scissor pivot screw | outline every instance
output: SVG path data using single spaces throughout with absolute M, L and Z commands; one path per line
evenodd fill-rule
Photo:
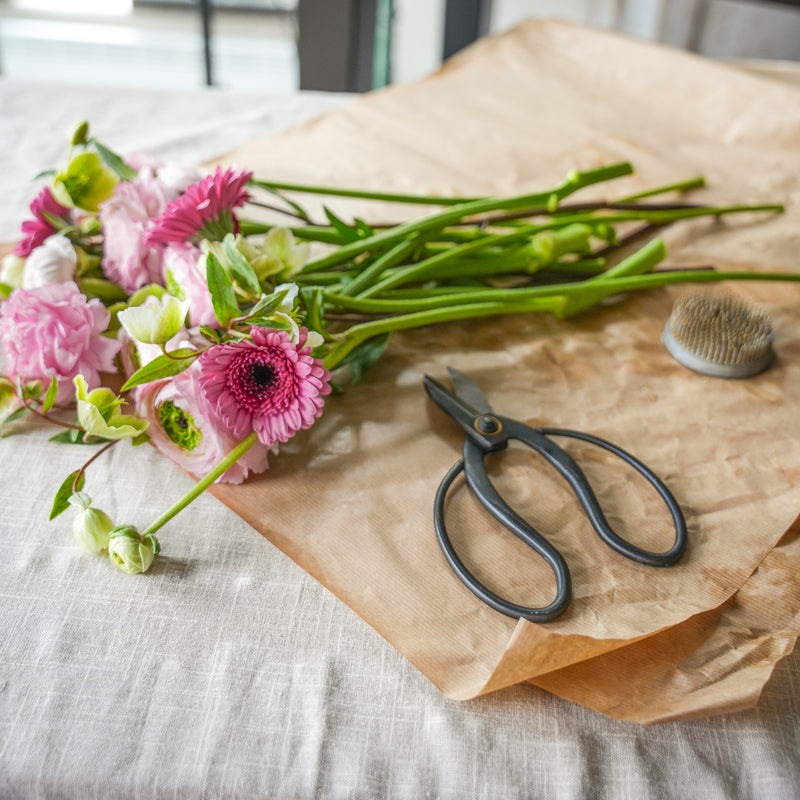
M 502 429 L 502 425 L 496 417 L 489 415 L 482 415 L 475 420 L 474 427 L 481 433 L 489 435 L 493 435 L 499 433 Z

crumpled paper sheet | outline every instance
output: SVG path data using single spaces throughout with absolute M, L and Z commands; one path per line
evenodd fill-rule
M 800 418 L 796 411 L 800 382 L 799 287 L 736 283 L 735 290 L 759 302 L 774 318 L 778 360 L 768 372 L 747 381 L 728 382 L 699 376 L 674 363 L 658 339 L 679 287 L 640 294 L 566 322 L 529 315 L 449 325 L 394 336 L 386 355 L 358 387 L 330 401 L 321 421 L 281 450 L 268 474 L 241 487 L 216 487 L 213 492 L 347 603 L 449 696 L 463 699 L 526 680 L 620 719 L 648 722 L 735 710 L 753 702 L 776 661 L 790 650 L 798 633 L 797 539 L 787 534 L 800 509 Z M 629 158 L 638 174 L 583 195 L 623 194 L 702 172 L 710 185 L 692 197 L 713 203 L 785 201 L 785 215 L 682 223 L 666 230 L 671 263 L 796 270 L 800 195 L 800 92 L 687 54 L 557 23 L 526 23 L 507 35 L 482 41 L 425 82 L 375 93 L 305 127 L 252 143 L 227 158 L 276 179 L 470 195 L 521 192 L 549 187 L 568 170 Z M 496 479 L 520 512 L 548 534 L 564 554 L 573 574 L 574 600 L 566 616 L 545 626 L 511 620 L 488 609 L 462 586 L 439 553 L 430 519 L 433 496 L 441 476 L 460 455 L 461 434 L 423 395 L 422 374 L 442 377 L 448 364 L 469 373 L 483 385 L 498 412 L 535 423 L 589 430 L 634 452 L 664 478 L 684 508 L 691 534 L 688 555 L 666 571 L 634 565 L 603 547 L 558 478 L 524 450 L 511 450 L 492 464 Z M 518 603 L 545 604 L 553 594 L 553 576 L 518 541 L 500 531 L 463 488 L 452 493 L 447 520 L 462 557 L 491 587 Z M 642 547 L 665 548 L 672 539 L 664 506 L 633 476 L 604 455 L 571 444 L 613 524 Z M 383 218 L 414 213 L 405 208 L 330 202 L 339 213 Z
M 214 487 L 213 492 L 362 616 L 449 696 L 463 699 L 526 680 L 615 717 L 649 722 L 735 710 L 754 702 L 776 661 L 790 650 L 799 630 L 800 585 L 794 578 L 799 546 L 787 532 L 800 511 L 799 287 L 790 285 L 735 284 L 736 290 L 760 303 L 774 319 L 778 357 L 770 371 L 749 380 L 730 382 L 695 375 L 672 361 L 658 337 L 680 287 L 639 294 L 565 322 L 534 315 L 481 320 L 395 335 L 385 356 L 358 386 L 330 401 L 320 422 L 284 447 L 267 474 L 241 487 Z M 796 270 L 800 204 L 800 93 L 794 88 L 668 49 L 557 23 L 530 22 L 501 37 L 483 40 L 424 82 L 374 93 L 311 124 L 250 144 L 225 158 L 276 179 L 437 193 L 494 194 L 539 190 L 557 182 L 567 170 L 627 159 L 638 169 L 634 177 L 585 192 L 583 197 L 616 196 L 702 173 L 709 186 L 692 198 L 713 203 L 784 201 L 786 214 L 687 222 L 666 229 L 671 264 Z M 565 617 L 543 626 L 509 619 L 481 604 L 451 573 L 436 545 L 431 518 L 434 489 L 460 452 L 461 434 L 426 398 L 420 382 L 425 372 L 442 378 L 449 364 L 480 381 L 498 412 L 534 423 L 591 431 L 632 451 L 666 480 L 688 516 L 690 549 L 679 565 L 661 570 L 634 565 L 601 544 L 560 479 L 524 450 L 513 449 L 493 462 L 495 478 L 517 508 L 561 548 L 573 573 L 574 601 Z M 452 493 L 446 519 L 462 558 L 497 592 L 519 602 L 544 605 L 553 596 L 552 574 L 520 542 L 499 530 L 463 487 Z M 628 538 L 650 549 L 666 549 L 672 538 L 662 503 L 611 457 L 568 443 L 589 476 L 610 519 Z M 326 199 L 338 213 L 374 219 L 406 218 L 414 209 Z

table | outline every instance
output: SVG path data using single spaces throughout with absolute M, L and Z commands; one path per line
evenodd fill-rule
M 74 547 L 68 520 L 46 521 L 55 488 L 82 459 L 71 448 L 49 443 L 47 430 L 23 422 L 0 441 L 0 620 L 0 797 L 349 798 L 684 798 L 794 798 L 800 795 L 800 653 L 780 662 L 756 709 L 723 717 L 647 727 L 617 722 L 526 684 L 463 703 L 448 700 L 358 617 L 213 497 L 203 496 L 161 533 L 168 550 L 145 577 L 125 575 Z M 122 151 L 139 149 L 196 164 L 259 135 L 298 123 L 348 101 L 348 97 L 307 93 L 283 97 L 255 97 L 208 90 L 186 94 L 57 88 L 0 82 L 0 237 L 12 237 L 32 195 L 31 176 L 63 158 L 64 132 L 76 119 L 89 118 L 96 134 Z M 103 487 L 97 467 L 91 476 L 96 503 L 135 523 L 147 523 L 190 487 L 190 479 L 152 449 L 114 448 L 102 465 L 114 478 Z

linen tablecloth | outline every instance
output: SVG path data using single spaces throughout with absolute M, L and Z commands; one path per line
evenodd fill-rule
M 46 522 L 54 490 L 75 465 L 74 450 L 48 442 L 49 431 L 24 423 L 0 441 L 0 632 L 0 797 L 231 797 L 632 798 L 727 797 L 792 798 L 800 796 L 800 656 L 796 653 L 780 662 L 755 709 L 722 717 L 649 727 L 617 722 L 526 684 L 463 703 L 448 700 L 358 617 L 212 496 L 201 496 L 164 535 L 170 546 L 146 576 L 127 576 L 75 548 L 66 521 Z M 80 118 L 90 118 L 96 134 L 122 151 L 140 149 L 198 164 L 264 133 L 322 113 L 349 99 L 331 96 L 247 97 L 213 91 L 184 94 L 53 88 L 0 82 L 0 232 L 12 237 L 31 196 L 30 177 L 63 157 L 61 131 Z M 135 523 L 150 520 L 191 486 L 190 479 L 151 448 L 113 450 L 89 475 L 98 504 Z

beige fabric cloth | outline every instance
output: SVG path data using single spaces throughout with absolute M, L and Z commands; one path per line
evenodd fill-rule
M 791 542 L 765 562 L 800 510 L 800 458 L 796 404 L 800 381 L 797 286 L 735 286 L 770 312 L 776 328 L 777 363 L 767 373 L 747 381 L 727 382 L 694 375 L 675 363 L 659 343 L 660 330 L 681 287 L 633 297 L 565 323 L 533 316 L 486 320 L 395 335 L 383 360 L 358 387 L 329 402 L 322 421 L 284 448 L 268 474 L 242 487 L 217 487 L 217 495 L 355 610 L 450 696 L 464 699 L 529 678 L 614 716 L 650 721 L 735 708 L 754 699 L 753 666 L 761 660 L 773 665 L 790 647 L 796 635 L 800 586 L 789 579 L 778 594 L 788 613 L 766 617 L 763 647 L 751 649 L 752 627 L 737 590 L 769 592 L 786 559 L 798 559 Z M 414 191 L 496 194 L 542 189 L 555 183 L 566 171 L 629 158 L 638 171 L 634 177 L 585 194 L 625 193 L 703 173 L 709 184 L 696 198 L 712 203 L 785 201 L 786 214 L 677 224 L 666 231 L 671 263 L 796 270 L 800 159 L 800 93 L 795 89 L 673 51 L 560 24 L 529 23 L 500 38 L 485 40 L 428 81 L 371 95 L 309 125 L 247 145 L 229 156 L 264 177 Z M 533 422 L 590 431 L 630 449 L 665 479 L 689 516 L 690 542 L 687 558 L 668 571 L 640 567 L 613 554 L 599 542 L 558 479 L 521 451 L 509 452 L 498 471 L 518 510 L 549 534 L 568 560 L 574 577 L 574 601 L 567 616 L 546 625 L 515 622 L 490 610 L 463 588 L 442 559 L 431 526 L 431 504 L 439 479 L 459 455 L 461 435 L 426 399 L 420 383 L 425 371 L 441 377 L 449 364 L 470 374 L 484 386 L 498 412 Z M 509 536 L 500 536 L 466 492 L 453 495 L 447 518 L 464 558 L 500 593 L 520 602 L 547 603 L 553 592 L 549 571 Z M 645 548 L 664 549 L 671 541 L 664 506 L 609 459 L 583 448 L 575 449 L 613 522 Z M 572 690 L 567 668 L 681 624 L 634 652 L 648 662 L 622 685 L 587 663 L 588 691 Z M 662 671 L 656 684 L 652 664 L 669 657 L 711 612 L 722 631 L 692 651 L 692 681 L 686 682 L 678 669 Z M 331 201 L 337 212 L 373 219 L 409 211 Z M 736 652 L 752 651 L 738 660 L 720 656 L 719 642 Z

